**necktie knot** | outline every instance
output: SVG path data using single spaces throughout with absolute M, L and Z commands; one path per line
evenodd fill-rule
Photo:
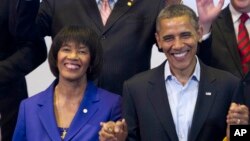
M 101 0 L 101 4 L 102 8 L 107 9 L 112 9 L 110 7 L 109 0 Z
M 242 16 L 241 14 L 240 19 L 241 23 L 245 23 L 249 18 L 248 14 L 244 13 L 242 13 Z
M 104 3 L 109 3 L 109 0 L 100 0 Z

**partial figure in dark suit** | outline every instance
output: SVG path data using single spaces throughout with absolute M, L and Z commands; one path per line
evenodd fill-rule
M 243 68 L 242 62 L 245 57 L 242 55 L 240 50 L 244 50 L 248 56 L 245 65 L 250 69 L 250 51 L 247 46 L 242 49 L 238 49 L 240 44 L 250 45 L 250 42 L 239 41 L 239 34 L 240 18 L 243 13 L 250 16 L 250 0 L 230 0 L 230 4 L 226 8 L 221 11 L 224 1 L 224 0 L 219 1 L 218 5 L 214 5 L 213 0 L 197 0 L 197 7 L 201 25 L 202 25 L 204 30 L 204 34 L 208 34 L 210 36 L 200 44 L 198 54 L 201 59 L 204 63 L 213 67 L 221 69 L 230 72 L 242 80 L 247 72 L 243 72 Z M 250 18 L 245 23 L 246 28 L 248 33 L 250 33 Z
M 250 72 L 248 72 L 248 73 L 244 79 L 242 81 L 243 92 L 245 99 L 246 104 L 249 108 L 250 106 Z
M 200 44 L 200 47 L 198 53 L 199 57 L 207 64 L 214 67 L 230 72 L 241 79 L 241 86 L 242 91 L 240 92 L 244 94 L 244 100 L 247 106 L 250 107 L 250 92 L 249 85 L 250 85 L 249 81 L 250 75 L 249 77 L 250 72 L 248 71 L 244 72 L 242 67 L 242 63 L 243 57 L 238 46 L 241 44 L 249 45 L 249 43 L 240 41 L 238 37 L 240 34 L 239 27 L 241 23 L 241 16 L 244 12 L 246 15 L 250 15 L 250 0 L 230 0 L 230 4 L 226 8 L 221 11 L 224 1 L 224 0 L 219 1 L 218 5 L 214 5 L 213 1 L 201 0 L 197 0 L 197 6 L 200 22 L 202 25 L 204 32 L 208 38 Z M 248 18 L 244 24 L 246 28 L 248 33 L 248 38 L 249 40 L 250 25 L 250 21 Z M 245 47 L 244 49 L 246 53 L 244 54 L 250 55 L 250 50 Z M 249 70 L 250 64 L 250 56 L 248 56 L 248 63 L 246 63 Z
M 155 20 L 159 12 L 166 4 L 179 3 L 179 0 L 108 0 L 110 5 L 111 14 L 105 16 L 109 18 L 103 22 L 100 12 L 104 0 L 43 0 L 40 5 L 40 7 L 36 21 L 36 25 L 31 25 L 17 33 L 23 34 L 27 37 L 34 37 L 38 35 L 42 37 L 47 36 L 51 36 L 53 38 L 62 27 L 70 24 L 74 24 L 88 26 L 94 30 L 98 35 L 101 41 L 104 53 L 104 62 L 102 70 L 97 82 L 98 86 L 106 89 L 121 95 L 123 82 L 135 74 L 150 69 L 150 64 L 151 50 L 153 45 L 155 42 L 154 36 L 155 30 Z M 39 5 L 39 0 L 20 0 L 18 13 L 27 15 L 35 13 L 35 12 L 30 11 L 30 7 Z M 35 36 L 31 34 L 35 30 L 29 30 L 36 26 L 37 33 L 36 31 Z M 28 21 L 21 21 L 20 25 L 31 23 Z M 33 19 L 32 15 L 29 19 Z
M 226 135 L 227 123 L 226 118 L 231 104 L 235 114 L 230 114 L 228 124 L 248 124 L 248 108 L 244 105 L 239 105 L 231 102 L 241 102 L 239 91 L 240 82 L 239 79 L 228 72 L 210 67 L 202 63 L 196 55 L 198 43 L 202 36 L 202 29 L 198 23 L 198 18 L 193 10 L 184 5 L 172 5 L 163 9 L 160 13 L 157 19 L 156 26 L 157 31 L 155 35 L 159 46 L 165 54 L 167 59 L 163 64 L 156 68 L 139 74 L 124 82 L 123 101 L 124 115 L 128 128 L 128 140 L 134 141 L 135 140 L 150 141 L 154 140 L 161 141 L 221 141 Z M 236 120 L 230 120 L 238 118 L 241 121 Z
M 76 26 L 67 26 L 61 30 L 54 39 L 49 54 L 49 62 L 50 68 L 56 79 L 47 89 L 21 102 L 21 104 L 15 131 L 13 137 L 13 141 L 94 141 L 98 141 L 98 133 L 101 128 L 100 122 L 115 121 L 120 120 L 121 116 L 121 96 L 118 95 L 97 87 L 93 84 L 93 80 L 98 76 L 102 63 L 102 49 L 96 33 L 88 27 Z
M 15 23 L 17 18 L 15 14 L 17 0 L 1 0 L 0 9 L 0 112 L 1 116 L 0 123 L 2 131 L 2 141 L 10 141 L 13 134 L 18 112 L 18 108 L 21 100 L 28 97 L 25 76 L 37 67 L 43 62 L 44 62 L 47 56 L 47 52 L 46 47 L 44 40 L 37 40 L 32 43 L 14 37 L 15 31 Z M 21 20 L 23 17 L 17 17 Z

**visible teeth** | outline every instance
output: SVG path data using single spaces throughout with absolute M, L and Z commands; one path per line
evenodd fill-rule
M 175 53 L 174 56 L 177 57 L 181 57 L 185 56 L 187 52 L 182 52 L 184 53 Z
M 78 65 L 70 64 L 66 64 L 66 67 L 70 69 L 78 69 L 80 67 Z

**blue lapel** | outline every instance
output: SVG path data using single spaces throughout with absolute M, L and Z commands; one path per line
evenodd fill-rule
M 92 117 L 94 117 L 94 114 L 99 110 L 99 106 L 98 102 L 100 99 L 98 94 L 97 96 L 97 88 L 92 82 L 88 82 L 88 84 L 84 95 L 84 99 L 83 99 L 77 112 L 72 122 L 65 138 L 64 141 L 70 140 L 85 126 Z M 83 112 L 84 109 L 88 111 L 87 112 Z
M 97 88 L 92 82 L 88 82 L 88 84 L 85 93 L 84 98 L 81 103 L 79 108 L 71 124 L 66 136 L 64 140 L 65 141 L 72 139 L 87 123 L 91 118 L 97 112 L 99 108 L 98 102 L 100 98 L 97 94 Z M 60 137 L 55 117 L 54 110 L 53 102 L 54 96 L 53 98 L 54 93 L 54 89 L 56 82 L 54 81 L 50 86 L 50 87 L 43 92 L 45 96 L 38 105 L 41 109 L 38 113 L 39 118 L 46 131 L 46 132 L 53 141 L 61 141 L 61 137 Z M 87 109 L 86 113 L 83 112 L 83 109 Z
M 39 118 L 47 133 L 51 139 L 51 140 L 56 141 L 61 141 L 61 140 L 57 126 L 55 117 L 54 112 L 53 100 L 55 80 L 49 87 L 48 89 L 47 89 L 43 92 L 45 96 L 41 100 L 41 101 L 38 105 L 41 109 L 38 113 Z

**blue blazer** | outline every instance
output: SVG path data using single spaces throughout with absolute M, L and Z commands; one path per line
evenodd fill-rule
M 75 116 L 72 121 L 65 138 L 64 141 L 98 141 L 98 133 L 101 128 L 100 126 L 100 122 L 112 120 L 113 121 L 119 120 L 121 117 L 121 96 L 117 95 L 96 87 L 92 82 L 88 82 L 84 97 Z M 20 106 L 18 118 L 15 130 L 13 137 L 13 141 L 61 141 L 59 132 L 56 121 L 53 103 L 54 92 L 55 82 L 53 82 L 46 90 L 30 98 L 23 100 Z

